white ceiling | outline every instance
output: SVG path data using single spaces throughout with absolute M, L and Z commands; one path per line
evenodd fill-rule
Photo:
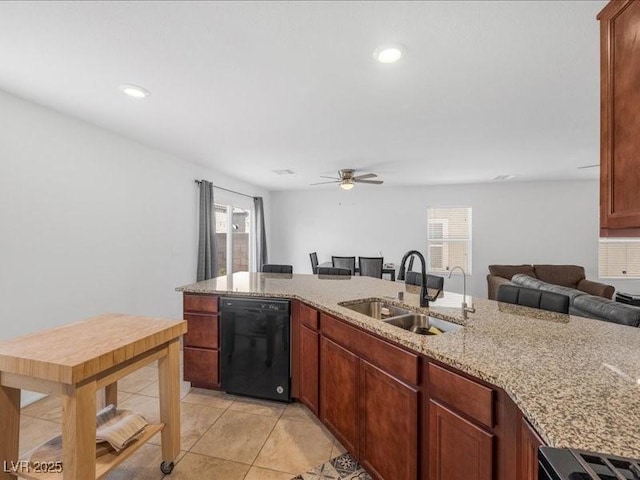
M 485 182 L 500 174 L 517 174 L 517 180 L 596 178 L 598 169 L 576 170 L 579 166 L 599 163 L 599 27 L 595 17 L 606 1 L 571 1 L 521 2 L 201 2 L 1 2 L 0 7 L 0 88 L 242 179 L 273 190 L 305 188 L 319 176 L 346 167 L 373 169 L 390 185 Z M 405 44 L 408 53 L 395 65 L 384 65 L 373 61 L 372 50 L 387 41 Z M 116 87 L 123 83 L 139 84 L 151 91 L 151 96 L 141 102 L 123 96 Z M 298 175 L 278 176 L 271 170 L 292 168 Z

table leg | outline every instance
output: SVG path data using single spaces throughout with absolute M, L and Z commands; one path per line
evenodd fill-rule
M 168 355 L 159 359 L 159 388 L 160 412 L 161 422 L 165 425 L 161 435 L 162 443 L 162 451 L 163 461 L 169 463 L 173 462 L 180 452 L 180 362 L 179 358 L 180 350 L 178 338 L 168 344 Z
M 89 382 L 71 387 L 69 392 L 63 396 L 62 429 L 63 453 L 63 480 L 94 479 L 96 474 L 96 381 Z
M 14 479 L 14 476 L 9 474 L 8 471 L 17 464 L 19 452 L 20 403 L 20 390 L 8 387 L 0 386 L 0 480 L 7 480 Z
M 105 406 L 112 404 L 117 407 L 118 403 L 118 391 L 117 382 L 115 382 L 106 386 L 104 390 Z

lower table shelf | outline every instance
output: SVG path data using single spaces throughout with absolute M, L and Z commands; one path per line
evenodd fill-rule
M 114 452 L 103 455 L 96 459 L 96 480 L 102 479 L 109 472 L 131 456 L 142 446 L 150 440 L 150 439 L 164 428 L 164 424 L 149 424 L 138 438 L 130 443 L 125 449 L 118 453 Z M 33 480 L 61 480 L 63 477 L 63 473 L 35 472 L 29 472 L 27 468 L 24 468 L 25 471 L 16 471 L 15 474 L 18 478 L 23 478 Z

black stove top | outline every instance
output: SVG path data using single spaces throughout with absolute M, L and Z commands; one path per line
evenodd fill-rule
M 613 456 L 578 450 L 568 449 L 560 449 L 542 446 L 539 450 L 539 480 L 640 480 L 640 460 Z

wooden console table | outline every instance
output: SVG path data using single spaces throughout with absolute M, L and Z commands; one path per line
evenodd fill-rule
M 180 337 L 188 329 L 185 321 L 116 314 L 109 314 L 10 340 L 0 342 L 0 479 L 5 480 L 15 476 L 33 479 L 55 479 L 72 480 L 101 478 L 131 455 L 158 432 L 162 431 L 162 470 L 169 474 L 180 451 L 180 367 L 179 363 Z M 96 458 L 96 434 L 97 390 L 105 389 L 105 403 L 117 405 L 117 381 L 127 375 L 158 360 L 161 424 L 148 426 L 140 437 L 119 453 L 112 453 Z M 20 389 L 62 396 L 63 407 L 62 428 L 63 455 L 61 473 L 31 471 L 31 467 L 19 462 Z M 14 473 L 6 472 L 8 465 L 19 466 Z

